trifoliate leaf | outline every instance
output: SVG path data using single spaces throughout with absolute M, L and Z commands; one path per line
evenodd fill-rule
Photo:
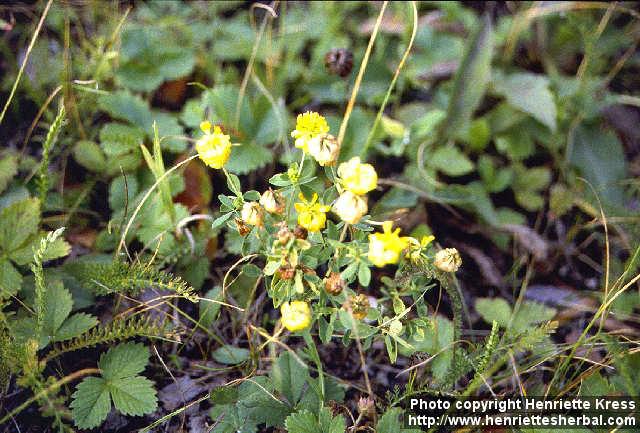
M 122 413 L 128 415 L 143 415 L 154 411 L 157 407 L 157 398 L 153 383 L 147 378 L 140 376 L 135 376 L 131 377 L 126 377 L 108 380 L 108 387 L 115 407 Z
M 124 343 L 110 349 L 107 353 L 102 355 L 98 364 L 104 378 L 108 380 L 119 379 L 135 375 L 143 371 L 149 359 L 149 351 L 145 346 L 139 343 Z
M 18 169 L 18 158 L 14 155 L 8 155 L 0 160 L 0 193 L 2 193 L 6 188 L 17 173 Z
M 444 146 L 446 147 L 441 147 L 435 151 L 428 163 L 444 173 L 451 176 L 459 176 L 470 173 L 473 169 L 473 164 L 468 157 L 455 147 L 451 146 Z
M 76 390 L 72 396 L 73 400 L 70 406 L 72 409 L 72 414 L 75 424 L 78 428 L 87 429 L 93 428 L 99 426 L 106 418 L 111 409 L 111 403 L 106 381 L 102 378 L 92 377 L 87 377 L 77 386 Z
M 34 198 L 30 198 L 12 204 L 3 209 L 0 215 L 0 249 L 6 253 L 10 253 L 20 248 L 25 241 L 32 235 L 37 232 L 40 221 L 40 204 L 38 199 Z

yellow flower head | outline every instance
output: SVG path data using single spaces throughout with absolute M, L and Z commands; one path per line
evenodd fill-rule
M 309 202 L 301 192 L 298 197 L 301 201 L 294 204 L 295 208 L 298 213 L 298 224 L 310 232 L 316 232 L 324 228 L 326 221 L 326 213 L 330 210 L 330 206 L 323 205 L 317 202 L 318 200 L 318 196 L 315 192 Z
M 382 267 L 388 264 L 394 264 L 399 261 L 401 253 L 409 244 L 408 237 L 399 237 L 400 229 L 398 228 L 392 232 L 392 221 L 385 221 L 383 224 L 383 233 L 369 234 L 369 243 L 368 258 L 375 266 Z
M 435 266 L 442 271 L 447 272 L 456 272 L 462 264 L 462 260 L 459 253 L 457 249 L 453 248 L 445 248 L 445 249 L 438 251 L 435 256 L 434 263 Z
M 367 213 L 368 209 L 366 199 L 354 194 L 350 191 L 347 190 L 342 192 L 338 199 L 336 201 L 333 206 L 333 210 L 344 222 L 351 224 L 355 224 Z
M 309 145 L 312 140 L 314 146 L 319 146 L 323 138 L 330 130 L 325 118 L 316 112 L 306 112 L 297 116 L 296 129 L 291 132 L 291 136 L 295 139 L 295 147 L 302 149 L 305 153 L 309 153 Z
M 206 165 L 216 169 L 222 168 L 229 158 L 231 151 L 231 145 L 230 136 L 224 134 L 219 126 L 214 126 L 211 132 L 211 122 L 205 121 L 199 125 L 204 134 L 196 143 L 196 148 L 199 158 L 203 160 Z
M 311 324 L 311 310 L 309 304 L 303 301 L 292 301 L 291 303 L 287 302 L 283 303 L 281 307 L 282 323 L 288 330 L 293 332 L 305 329 Z
M 420 259 L 422 253 L 425 249 L 436 237 L 432 235 L 424 235 L 419 242 L 416 238 L 410 237 L 404 238 L 407 240 L 408 250 L 406 256 L 408 258 L 415 261 Z
M 339 165 L 337 172 L 341 183 L 344 187 L 346 189 L 357 195 L 362 195 L 376 188 L 378 177 L 376 171 L 372 165 L 365 163 L 361 163 L 359 157 L 353 157 L 350 160 Z
M 274 192 L 270 187 L 268 190 L 261 194 L 259 202 L 264 208 L 268 213 L 282 214 L 284 210 L 284 206 L 282 194 L 278 192 Z

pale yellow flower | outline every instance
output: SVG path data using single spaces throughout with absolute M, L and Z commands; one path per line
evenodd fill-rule
M 310 140 L 308 144 L 308 153 L 322 166 L 334 165 L 339 155 L 340 147 L 335 137 L 329 134 L 321 136 L 317 139 Z
M 398 263 L 402 252 L 409 244 L 408 238 L 399 236 L 400 230 L 399 228 L 392 232 L 392 221 L 385 221 L 383 224 L 383 233 L 369 234 L 369 243 L 368 258 L 375 266 L 382 267 L 388 264 L 393 264 Z
M 282 194 L 274 192 L 272 189 L 269 189 L 261 195 L 259 202 L 267 212 L 271 213 L 280 214 L 284 211 L 284 206 Z
M 306 112 L 297 116 L 296 129 L 291 132 L 291 136 L 295 139 L 295 147 L 302 149 L 305 153 L 309 153 L 309 149 L 310 141 L 314 141 L 313 146 L 318 146 L 323 137 L 329 132 L 329 127 L 325 118 L 316 112 Z
M 324 228 L 326 221 L 326 213 L 330 210 L 330 206 L 323 205 L 317 202 L 318 200 L 318 196 L 315 192 L 309 202 L 301 192 L 298 197 L 301 201 L 294 204 L 295 209 L 298 213 L 298 219 L 297 217 L 298 224 L 310 232 L 316 232 Z
M 311 324 L 311 310 L 309 304 L 303 301 L 292 301 L 291 303 L 287 302 L 283 303 L 281 307 L 281 314 L 282 316 L 281 320 L 284 327 L 293 332 L 306 329 Z
M 334 204 L 333 206 L 333 210 L 340 218 L 342 220 L 350 224 L 356 224 L 363 216 L 367 214 L 368 209 L 366 199 L 359 196 L 347 190 L 344 190 Z
M 358 195 L 363 195 L 376 188 L 378 179 L 377 173 L 371 164 L 361 163 L 360 158 L 358 157 L 352 157 L 350 160 L 339 165 L 337 172 L 340 179 L 340 182 L 344 188 Z
M 196 148 L 199 157 L 206 165 L 216 169 L 221 169 L 226 163 L 230 157 L 232 144 L 231 145 L 230 136 L 224 134 L 219 126 L 213 127 L 213 133 L 211 130 L 211 122 L 205 121 L 199 125 L 204 134 L 196 143 Z
M 242 209 L 241 213 L 241 217 L 243 221 L 247 224 L 257 226 L 261 226 L 263 221 L 262 210 L 261 206 L 256 202 L 245 202 Z
M 435 256 L 434 263 L 435 266 L 442 271 L 447 272 L 456 272 L 462 264 L 462 260 L 459 253 L 457 249 L 453 248 L 445 248 L 445 249 L 438 251 Z

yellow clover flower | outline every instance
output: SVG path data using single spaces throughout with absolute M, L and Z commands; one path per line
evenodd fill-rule
M 399 236 L 400 230 L 399 228 L 392 232 L 392 221 L 385 221 L 383 224 L 383 233 L 369 234 L 369 243 L 368 258 L 375 266 L 382 267 L 388 264 L 394 264 L 398 262 L 402 252 L 409 244 L 408 238 Z
M 231 153 L 231 145 L 230 136 L 224 134 L 219 126 L 213 126 L 213 133 L 211 130 L 212 126 L 210 122 L 204 121 L 199 125 L 204 134 L 196 143 L 196 149 L 200 158 L 206 165 L 215 169 L 221 169 L 227 162 Z
M 320 147 L 321 142 L 324 137 L 330 130 L 325 118 L 316 112 L 306 112 L 297 116 L 296 129 L 291 132 L 291 136 L 295 139 L 295 147 L 302 149 L 305 154 L 309 152 L 310 141 L 313 147 Z
M 291 303 L 287 302 L 283 303 L 281 307 L 282 323 L 288 330 L 293 332 L 305 329 L 311 324 L 311 310 L 309 304 L 303 301 L 292 301 Z
M 452 273 L 457 271 L 462 264 L 462 260 L 458 251 L 456 248 L 445 248 L 445 249 L 438 251 L 435 256 L 434 263 L 435 266 L 442 271 Z
M 330 134 L 326 134 L 317 139 L 310 140 L 308 144 L 308 151 L 318 163 L 320 166 L 329 166 L 334 165 L 338 157 L 340 150 L 340 146 L 334 136 Z
M 361 163 L 360 158 L 358 157 L 353 157 L 348 161 L 340 164 L 337 171 L 340 181 L 344 188 L 358 195 L 363 195 L 376 188 L 378 179 L 377 173 L 371 164 Z
M 310 232 L 316 232 L 324 228 L 326 221 L 326 213 L 330 210 L 330 206 L 324 205 L 318 203 L 318 196 L 315 192 L 309 202 L 301 192 L 298 197 L 301 201 L 294 204 L 295 208 L 298 213 L 298 219 L 297 217 L 298 224 Z
M 406 238 L 408 242 L 409 251 L 407 252 L 406 257 L 414 261 L 420 259 L 422 253 L 426 247 L 430 245 L 433 240 L 435 240 L 435 236 L 431 235 L 424 235 L 419 242 L 416 238 L 410 237 Z
M 333 210 L 344 222 L 351 224 L 355 224 L 367 213 L 368 209 L 366 199 L 347 190 L 342 192 L 341 194 L 334 204 Z

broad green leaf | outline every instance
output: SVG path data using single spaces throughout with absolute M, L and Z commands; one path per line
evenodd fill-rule
M 464 56 L 455 77 L 454 85 L 447 112 L 447 117 L 443 125 L 443 133 L 445 137 L 454 137 L 458 131 L 466 129 L 473 113 L 481 101 L 490 78 L 491 70 L 491 61 L 493 49 L 493 30 L 489 15 L 485 15 L 479 28 L 466 47 Z
M 17 156 L 13 155 L 8 155 L 0 160 L 0 194 L 4 191 L 9 184 L 17 173 L 18 171 L 18 160 Z
M 292 407 L 297 403 L 301 396 L 304 385 L 309 376 L 307 366 L 298 361 L 291 353 L 285 351 L 278 357 L 277 361 L 273 364 L 270 376 L 275 387 L 281 394 L 285 396 L 287 400 Z
M 346 428 L 344 418 L 340 415 L 333 417 L 328 408 L 324 407 L 320 410 L 318 418 L 313 412 L 306 410 L 302 410 L 293 414 L 289 415 L 285 421 L 285 426 L 289 433 L 344 433 Z
M 101 148 L 95 142 L 87 140 L 82 140 L 77 142 L 73 149 L 74 159 L 82 166 L 88 170 L 96 173 L 100 173 L 104 171 L 106 167 L 107 161 L 106 157 Z
M 569 157 L 571 164 L 577 168 L 582 176 L 592 185 L 605 203 L 621 206 L 624 198 L 624 193 L 620 183 L 627 175 L 627 170 L 623 148 L 615 133 L 593 126 L 582 125 L 576 128 Z
M 16 294 L 20 290 L 22 283 L 22 276 L 15 268 L 9 260 L 5 258 L 0 258 L 0 299 L 5 299 Z
M 531 301 L 527 301 L 522 303 L 513 320 L 511 328 L 514 332 L 519 333 L 525 332 L 534 325 L 551 320 L 556 315 L 556 310 L 539 303 Z
M 232 148 L 231 155 L 225 167 L 231 172 L 241 174 L 246 174 L 252 171 L 263 167 L 273 161 L 273 153 L 268 149 L 263 146 L 252 143 L 247 143 Z
M 510 322 L 512 311 L 511 307 L 506 300 L 499 298 L 477 298 L 475 305 L 476 310 L 485 321 L 490 324 L 495 320 L 501 327 L 506 328 Z
M 114 211 L 124 209 L 128 202 L 128 209 L 133 209 L 134 205 L 133 201 L 139 190 L 139 184 L 137 178 L 133 176 L 127 176 L 126 183 L 124 176 L 119 176 L 112 181 L 109 187 L 109 207 Z
M 250 353 L 248 349 L 242 348 L 237 347 L 229 345 L 225 345 L 215 350 L 212 354 L 213 358 L 218 362 L 223 364 L 232 365 L 238 364 L 246 361 L 249 357 Z
M 215 322 L 218 316 L 221 306 L 220 302 L 223 300 L 223 296 L 221 287 L 214 287 L 205 294 L 204 299 L 199 300 L 199 323 L 203 326 L 207 328 L 211 327 Z
M 100 130 L 99 134 L 101 147 L 105 154 L 111 157 L 118 156 L 131 152 L 137 152 L 144 139 L 144 133 L 139 127 L 127 125 L 119 123 L 106 123 Z
M 445 146 L 437 149 L 428 160 L 427 163 L 446 174 L 450 176 L 461 176 L 470 173 L 474 167 L 472 162 L 460 150 L 453 146 Z
M 6 253 L 10 253 L 18 249 L 29 237 L 37 232 L 40 221 L 40 204 L 37 198 L 32 198 L 16 202 L 3 209 L 0 215 L 0 249 Z
M 526 72 L 520 72 L 504 76 L 498 75 L 492 84 L 496 93 L 506 98 L 507 102 L 514 107 L 530 115 L 543 124 L 547 126 L 550 130 L 555 132 L 556 128 L 556 123 L 557 111 L 553 96 L 549 88 L 549 81 L 545 76 Z
M 47 236 L 47 232 L 42 232 L 37 235 L 33 236 L 18 249 L 9 254 L 10 259 L 19 265 L 26 265 L 32 262 L 34 257 L 34 250 L 38 248 L 42 239 Z M 71 250 L 71 246 L 61 237 L 59 237 L 53 241 L 48 243 L 43 256 L 43 261 L 47 261 L 67 256 Z
M 43 332 L 47 339 L 52 339 L 62 324 L 69 315 L 73 306 L 73 302 L 71 294 L 63 285 L 61 281 L 55 281 L 52 283 L 48 284 L 44 298 L 44 309 Z
M 97 325 L 98 321 L 94 316 L 84 313 L 77 313 L 67 318 L 55 332 L 51 342 L 65 341 L 78 336 L 82 334 Z
M 107 382 L 102 378 L 92 377 L 87 377 L 77 386 L 76 390 L 72 396 L 73 401 L 70 406 L 72 410 L 72 416 L 75 424 L 78 428 L 89 429 L 99 426 L 106 418 L 111 409 L 111 402 L 107 386 Z
M 110 392 L 114 405 L 119 411 L 126 415 L 142 415 L 153 412 L 157 407 L 157 398 L 153 383 L 147 378 L 140 376 L 116 378 L 107 381 L 108 388 Z
M 122 343 L 110 349 L 106 353 L 101 356 L 98 364 L 104 378 L 109 381 L 133 376 L 143 371 L 147 364 L 149 357 L 149 351 L 145 346 L 139 343 Z

